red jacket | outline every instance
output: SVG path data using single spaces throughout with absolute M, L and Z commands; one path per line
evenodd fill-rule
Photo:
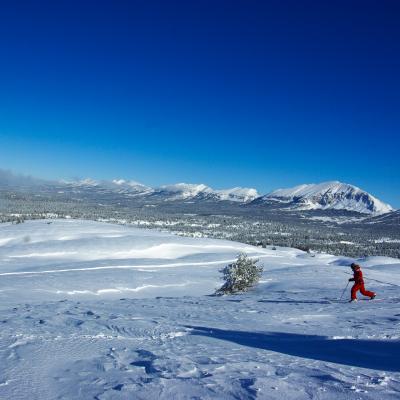
M 362 284 L 364 283 L 363 276 L 361 269 L 356 269 L 354 272 L 354 277 L 350 279 L 350 281 L 354 281 L 356 285 L 357 284 Z

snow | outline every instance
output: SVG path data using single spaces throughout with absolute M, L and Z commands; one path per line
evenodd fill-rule
M 185 238 L 162 232 L 96 222 L 72 220 L 30 221 L 18 225 L 0 224 L 0 399 L 11 399 L 274 399 L 397 399 L 400 394 L 400 311 L 399 306 L 400 260 L 374 256 L 357 260 L 363 267 L 367 287 L 379 293 L 377 299 L 353 304 L 338 300 L 350 276 L 349 263 L 355 260 L 324 254 L 308 254 L 292 248 L 263 249 L 229 241 Z M 219 269 L 234 259 L 241 250 L 261 260 L 265 272 L 257 289 L 242 295 L 221 297 L 209 296 L 221 283 Z
M 337 181 L 331 181 L 318 184 L 305 184 L 290 188 L 276 190 L 265 196 L 264 199 L 285 202 L 289 203 L 295 200 L 301 200 L 301 204 L 296 205 L 297 209 L 301 210 L 324 209 L 350 210 L 362 213 L 377 215 L 384 214 L 394 210 L 390 205 L 384 203 L 368 193 L 355 186 Z

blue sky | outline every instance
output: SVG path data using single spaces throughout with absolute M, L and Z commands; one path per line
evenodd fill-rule
M 255 187 L 262 193 L 281 187 L 330 180 L 339 180 L 357 185 L 395 206 L 400 208 L 400 111 L 400 3 L 393 1 L 187 1 L 16 1 L 3 3 L 0 18 L 0 167 L 45 178 L 91 177 L 96 179 L 129 178 L 151 185 L 181 182 L 205 183 L 216 188 L 239 186 Z

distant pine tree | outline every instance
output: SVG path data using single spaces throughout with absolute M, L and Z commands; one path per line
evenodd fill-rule
M 225 267 L 220 271 L 223 275 L 222 278 L 225 282 L 221 288 L 216 291 L 216 295 L 231 294 L 247 291 L 258 283 L 263 271 L 263 267 L 256 265 L 259 260 L 250 259 L 245 253 L 241 253 L 235 262 Z

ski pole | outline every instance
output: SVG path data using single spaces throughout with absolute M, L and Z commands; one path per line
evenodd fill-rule
M 350 282 L 349 280 L 346 286 L 341 295 L 339 300 L 342 300 L 342 298 L 347 289 L 348 286 Z

